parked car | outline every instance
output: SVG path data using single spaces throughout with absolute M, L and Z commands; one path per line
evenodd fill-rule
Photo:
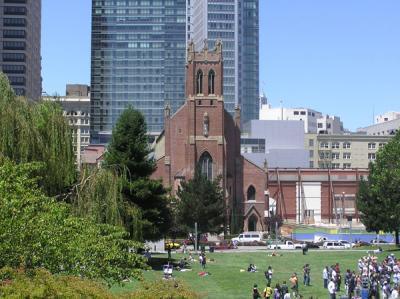
M 340 242 L 336 241 L 326 241 L 324 242 L 322 247 L 325 249 L 344 249 L 346 248 L 345 245 Z
M 241 243 L 256 242 L 260 242 L 262 239 L 262 233 L 253 231 L 254 232 L 244 232 L 239 235 L 231 240 L 233 244 L 234 243 Z
M 352 243 L 351 243 L 345 240 L 339 240 L 339 242 L 343 244 L 345 247 L 346 248 L 351 248 L 356 244 Z
M 268 249 L 302 249 L 303 245 L 298 243 L 294 243 L 291 241 L 286 241 L 283 243 L 273 244 L 268 245 Z
M 377 239 L 373 239 L 372 241 L 371 239 L 371 244 L 374 245 L 386 245 L 390 244 L 389 242 L 382 240 Z

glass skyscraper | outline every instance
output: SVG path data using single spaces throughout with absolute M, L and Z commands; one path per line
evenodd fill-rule
M 223 43 L 224 71 L 224 96 L 225 108 L 232 114 L 236 105 L 241 107 L 241 116 L 242 124 L 252 119 L 258 119 L 259 93 L 259 0 L 187 0 L 187 39 L 193 39 L 197 50 L 202 49 L 204 40 L 208 40 L 208 46 L 211 50 L 217 39 L 221 39 Z
M 163 129 L 163 113 L 165 105 L 169 104 L 174 112 L 184 103 L 184 88 L 186 41 L 186 0 L 92 0 L 91 101 L 91 138 L 94 143 L 108 142 L 113 127 L 122 111 L 130 105 L 142 112 L 145 116 L 149 133 L 158 135 Z
M 7 76 L 16 94 L 26 97 L 33 100 L 39 100 L 42 92 L 41 65 L 41 0 L 0 0 L 0 17 L 1 25 L 0 44 L 1 42 L 0 51 L 1 57 L 0 64 L 0 68 Z

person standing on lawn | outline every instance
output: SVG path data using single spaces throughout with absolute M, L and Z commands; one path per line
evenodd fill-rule
M 252 293 L 253 297 L 253 299 L 257 299 L 261 298 L 260 292 L 259 292 L 257 284 L 254 284 Z
M 328 285 L 329 298 L 332 299 L 336 299 L 336 286 L 333 278 L 332 277 Z
M 296 298 L 298 295 L 299 294 L 298 289 L 298 281 L 297 274 L 295 273 L 293 273 L 290 279 L 289 278 L 291 285 L 291 289 L 294 297 Z

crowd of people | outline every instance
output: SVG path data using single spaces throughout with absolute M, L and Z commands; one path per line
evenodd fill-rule
M 399 298 L 400 268 L 400 263 L 393 254 L 389 255 L 380 262 L 379 263 L 377 257 L 370 254 L 359 259 L 357 265 L 358 271 L 352 271 L 348 268 L 343 274 L 345 292 L 348 299 L 355 298 L 393 299 Z M 322 273 L 322 275 L 324 282 L 324 287 L 328 289 L 330 298 L 336 298 L 336 295 L 340 290 L 342 282 L 342 273 L 340 270 L 339 263 L 330 267 L 325 267 Z
M 400 285 L 400 261 L 392 254 L 388 255 L 379 263 L 377 256 L 369 254 L 358 260 L 357 266 L 358 270 L 352 271 L 349 269 L 343 270 L 338 263 L 326 267 L 322 270 L 323 286 L 328 292 L 330 299 L 336 299 L 339 293 L 345 293 L 339 298 L 356 299 L 399 299 Z M 270 265 L 264 273 L 266 281 L 266 286 L 261 292 L 255 283 L 253 287 L 253 299 L 261 298 L 268 299 L 277 299 L 302 298 L 299 292 L 299 281 L 296 273 L 292 274 L 289 280 L 289 286 L 285 280 L 282 284 L 276 283 L 273 287 L 272 283 L 273 271 Z M 309 264 L 303 265 L 303 283 L 305 287 L 311 286 L 311 268 Z M 254 264 L 250 264 L 255 268 Z

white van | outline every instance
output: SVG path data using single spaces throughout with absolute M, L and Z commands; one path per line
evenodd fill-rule
M 322 247 L 325 249 L 344 249 L 346 248 L 345 245 L 340 242 L 336 241 L 326 241 L 324 242 Z
M 235 243 L 240 243 L 253 242 L 255 241 L 260 242 L 262 239 L 262 234 L 263 233 L 254 231 L 252 232 L 244 232 L 242 233 L 238 236 L 234 238 L 232 238 L 232 242 Z

